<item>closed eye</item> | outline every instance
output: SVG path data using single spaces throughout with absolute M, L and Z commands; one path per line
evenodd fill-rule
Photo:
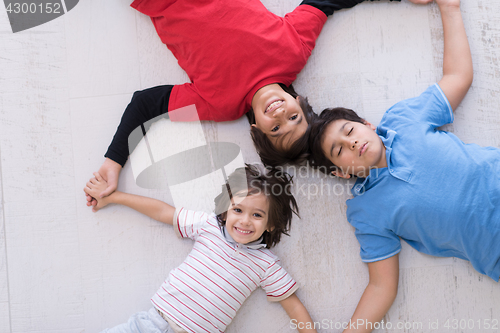
M 348 137 L 352 132 L 353 130 L 353 127 L 352 127 L 347 134 Z M 340 155 L 342 151 L 342 147 L 339 148 L 338 157 Z

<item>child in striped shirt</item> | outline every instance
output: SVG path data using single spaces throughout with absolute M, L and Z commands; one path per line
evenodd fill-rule
M 253 166 L 248 165 L 233 172 L 222 187 L 222 191 L 215 199 L 215 213 L 209 214 L 174 207 L 154 199 L 116 191 L 109 196 L 100 199 L 97 194 L 107 187 L 106 181 L 96 172 L 83 191 L 99 200 L 93 211 L 96 211 L 111 203 L 121 204 L 134 209 L 156 220 L 173 225 L 175 232 L 181 237 L 189 237 L 195 241 L 192 251 L 180 266 L 172 270 L 167 278 L 152 298 L 153 308 L 136 314 L 130 318 L 128 322 L 103 331 L 107 333 L 130 332 L 224 332 L 246 298 L 259 286 L 265 290 L 269 301 L 279 302 L 293 321 L 300 324 L 299 332 L 315 332 L 313 323 L 308 312 L 295 293 L 298 287 L 295 281 L 280 265 L 279 260 L 269 249 L 279 242 L 282 234 L 287 234 L 293 214 L 299 211 L 296 202 L 290 191 L 291 179 L 286 173 L 265 173 Z

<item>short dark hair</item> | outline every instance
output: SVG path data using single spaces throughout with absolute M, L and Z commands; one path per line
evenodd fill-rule
M 309 138 L 311 125 L 318 116 L 313 110 L 306 97 L 301 96 L 296 93 L 292 85 L 287 86 L 283 84 L 279 84 L 281 88 L 295 98 L 299 97 L 299 104 L 304 114 L 305 119 L 308 124 L 307 129 L 303 136 L 296 140 L 288 149 L 282 150 L 276 148 L 266 135 L 259 129 L 255 127 L 251 127 L 251 134 L 254 145 L 264 165 L 274 167 L 290 163 L 299 164 L 306 161 L 309 154 Z M 250 124 L 255 124 L 255 115 L 253 109 L 250 109 L 246 114 Z
M 367 123 L 364 119 L 358 116 L 353 110 L 340 107 L 328 108 L 323 110 L 315 122 L 311 125 L 311 130 L 314 136 L 311 136 L 310 145 L 311 153 L 309 157 L 309 162 L 311 166 L 323 172 L 328 175 L 330 175 L 332 171 L 338 170 L 338 167 L 331 162 L 324 154 L 321 145 L 324 138 L 325 132 L 328 125 L 337 120 L 344 120 L 362 123 Z
M 261 194 L 265 195 L 269 203 L 268 222 L 267 228 L 272 230 L 263 232 L 263 243 L 265 243 L 267 248 L 271 248 L 279 243 L 282 234 L 288 235 L 293 214 L 298 215 L 298 206 L 294 197 L 291 191 L 292 177 L 287 173 L 281 170 L 274 169 L 262 171 L 255 166 L 247 164 L 245 168 L 238 168 L 229 176 L 226 182 L 222 187 L 222 191 L 215 199 L 215 210 L 218 222 L 221 227 L 226 224 L 227 211 L 233 197 L 237 193 L 248 189 L 247 196 L 252 195 Z

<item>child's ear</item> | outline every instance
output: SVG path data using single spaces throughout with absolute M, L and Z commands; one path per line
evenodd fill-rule
M 227 216 L 227 211 L 223 213 L 221 213 L 220 217 L 224 225 L 226 224 Z
M 256 124 L 251 124 L 251 127 L 256 128 L 257 128 Z
M 375 131 L 376 129 L 376 127 L 372 124 L 369 122 L 365 120 L 364 119 L 364 124 L 370 128 Z
M 300 102 L 300 96 L 299 95 L 295 98 L 297 102 Z
M 331 174 L 337 177 L 346 179 L 350 179 L 351 177 L 351 175 L 347 173 L 343 173 L 342 171 L 336 170 L 337 171 L 332 171 Z
M 267 227 L 266 231 L 271 232 L 276 228 L 273 226 L 272 226 L 268 228 Z

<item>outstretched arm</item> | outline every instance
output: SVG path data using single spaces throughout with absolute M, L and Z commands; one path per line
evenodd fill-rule
M 332 15 L 336 11 L 344 9 L 351 8 L 362 2 L 367 1 L 381 1 L 379 0 L 303 0 L 301 4 L 305 4 L 310 5 L 319 9 L 325 13 L 328 16 Z M 410 0 L 411 2 L 416 3 L 423 4 L 431 2 L 433 0 Z M 388 0 L 391 1 L 395 1 L 399 2 L 402 0 Z
M 97 173 L 93 173 L 95 177 L 89 180 L 84 189 L 85 193 L 93 197 L 97 198 L 97 205 L 92 209 L 95 212 L 111 203 L 124 205 L 133 209 L 158 221 L 172 225 L 175 208 L 164 202 L 151 198 L 116 191 L 106 197 L 100 198 L 97 196 L 102 190 L 108 186 L 106 181 Z
M 168 108 L 170 95 L 173 85 L 163 85 L 154 87 L 140 91 L 136 91 L 124 112 L 118 127 L 111 143 L 105 155 L 108 158 L 123 166 L 125 163 L 130 153 L 134 149 L 138 142 L 129 143 L 129 135 L 138 127 L 142 125 L 146 122 L 169 111 Z M 132 144 L 131 148 L 128 144 Z M 145 128 L 146 132 L 149 129 Z
M 460 0 L 436 0 L 440 10 L 443 24 L 444 42 L 443 76 L 439 83 L 439 85 L 448 99 L 453 110 L 455 110 L 463 99 L 469 88 L 472 82 L 473 76 L 473 72 L 471 54 L 460 10 Z
M 287 313 L 291 320 L 290 324 L 295 324 L 295 325 L 300 333 L 315 333 L 314 324 L 307 310 L 295 293 L 280 302 L 280 303 Z
M 351 323 L 344 332 L 372 332 L 374 324 L 380 321 L 392 305 L 397 294 L 399 275 L 399 257 L 396 255 L 387 259 L 375 262 L 368 263 L 369 273 L 369 282 L 351 319 Z
M 121 170 L 126 162 L 130 152 L 135 148 L 138 142 L 129 142 L 129 136 L 135 129 L 148 121 L 168 112 L 168 107 L 170 95 L 173 85 L 163 85 L 135 92 L 130 102 L 124 112 L 119 125 L 105 155 L 106 159 L 98 171 L 99 174 L 108 182 L 108 186 L 97 197 L 107 196 L 116 190 Z M 87 196 L 87 206 L 96 206 L 97 202 L 96 197 Z M 143 129 L 147 131 L 148 127 Z

